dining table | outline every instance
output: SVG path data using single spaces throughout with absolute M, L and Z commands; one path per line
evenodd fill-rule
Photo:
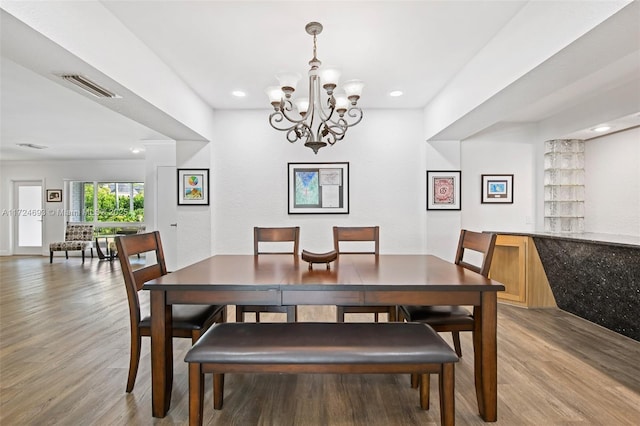
M 172 304 L 265 305 L 279 306 L 302 305 L 370 306 L 377 305 L 455 305 L 473 306 L 475 324 L 473 334 L 475 388 L 479 414 L 487 422 L 497 422 L 497 292 L 505 289 L 502 284 L 463 267 L 432 255 L 387 255 L 355 254 L 341 255 L 327 267 L 315 265 L 313 269 L 296 255 L 215 255 L 145 283 L 143 288 L 150 291 L 151 335 L 152 415 L 159 418 L 165 417 L 170 407 L 173 377 Z

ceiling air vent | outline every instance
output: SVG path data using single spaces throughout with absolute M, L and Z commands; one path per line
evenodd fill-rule
M 79 75 L 62 75 L 61 77 L 67 81 L 75 85 L 93 95 L 100 98 L 118 98 L 119 96 L 112 92 L 102 87 L 96 83 L 83 76 Z

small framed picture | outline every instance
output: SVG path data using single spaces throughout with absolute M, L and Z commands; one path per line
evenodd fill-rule
M 483 174 L 481 177 L 482 186 L 481 195 L 482 193 L 481 203 L 486 204 L 504 203 L 506 204 L 513 203 L 513 174 L 501 174 L 487 175 Z
M 62 202 L 62 189 L 47 189 L 46 192 L 46 201 L 49 202 Z
M 177 175 L 178 183 L 177 188 L 178 205 L 209 205 L 209 169 L 177 169 Z
M 461 171 L 427 171 L 427 210 L 461 210 Z

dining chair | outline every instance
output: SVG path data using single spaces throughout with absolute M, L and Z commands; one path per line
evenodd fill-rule
M 458 356 L 462 358 L 459 331 L 474 331 L 474 318 L 472 313 L 464 307 L 458 306 L 415 306 L 399 305 L 398 312 L 400 321 L 428 323 L 438 332 L 451 332 L 455 350 Z M 454 263 L 484 276 L 488 277 L 494 250 L 497 235 L 495 233 L 477 232 L 462 229 L 460 235 Z M 472 255 L 476 257 L 475 263 L 470 263 Z
M 254 227 L 254 255 L 283 254 L 291 254 L 296 260 L 299 252 L 299 243 L 300 227 Z M 287 322 L 295 322 L 297 319 L 297 310 L 296 306 L 277 306 L 255 305 L 236 305 L 236 322 L 244 322 L 245 317 L 245 313 L 255 313 L 256 322 L 260 322 L 260 313 L 287 313 Z
M 115 242 L 127 293 L 131 331 L 131 350 L 127 385 L 126 392 L 131 392 L 134 388 L 140 357 L 142 336 L 151 336 L 151 317 L 148 312 L 143 315 L 139 295 L 144 283 L 167 274 L 164 256 L 159 231 L 115 237 Z M 194 344 L 204 332 L 212 325 L 217 322 L 224 322 L 226 317 L 226 307 L 222 305 L 172 305 L 172 337 L 190 338 Z M 144 254 L 144 265 L 142 260 L 132 264 L 129 257 Z
M 338 253 L 338 257 L 342 254 L 371 254 L 377 256 L 379 255 L 379 226 L 359 227 L 341 227 L 333 226 L 333 234 L 334 250 Z M 388 314 L 388 322 L 396 321 L 396 306 L 337 306 L 337 322 L 344 322 L 346 313 L 373 313 L 375 322 L 378 322 L 380 313 Z M 347 250 L 347 246 L 352 247 Z

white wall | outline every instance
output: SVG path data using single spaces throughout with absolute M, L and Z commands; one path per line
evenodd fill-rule
M 585 146 L 585 232 L 640 236 L 640 127 L 622 132 L 586 141 Z
M 63 203 L 43 203 L 44 209 L 63 209 L 68 195 L 67 189 L 64 184 L 67 180 L 106 181 L 145 181 L 145 165 L 144 160 L 125 160 L 107 161 L 92 161 L 8 162 L 1 162 L 0 167 L 1 190 L 0 203 L 0 211 L 15 208 L 12 204 L 13 182 L 20 180 L 38 180 L 43 181 L 43 194 L 47 188 L 63 188 Z M 50 242 L 59 241 L 64 238 L 65 223 L 68 217 L 58 214 L 43 216 L 43 255 L 48 255 L 48 247 Z M 0 221 L 0 255 L 10 255 L 12 249 L 9 235 L 12 224 L 10 216 L 1 216 Z
M 453 262 L 458 242 L 462 211 L 466 208 L 461 199 L 461 210 L 431 210 L 427 212 L 426 219 L 427 229 L 425 237 L 428 254 L 432 254 Z M 426 171 L 460 170 L 461 146 L 460 141 L 427 141 L 426 146 L 426 169 L 423 174 L 424 185 L 421 192 L 424 203 L 424 207 L 426 211 L 426 194 L 427 188 Z M 465 193 L 464 185 L 461 181 L 461 195 Z M 465 174 L 462 170 L 460 179 L 463 179 Z
M 462 228 L 480 231 L 527 232 L 535 231 L 536 195 L 536 144 L 544 144 L 537 139 L 535 128 L 524 126 L 511 126 L 488 133 L 477 135 L 462 142 L 461 158 L 462 178 Z M 513 204 L 481 204 L 481 174 L 513 174 Z
M 425 253 L 425 166 L 424 157 L 423 114 L 421 110 L 367 110 L 361 123 L 348 131 L 344 140 L 331 147 L 322 148 L 316 156 L 299 142 L 291 144 L 286 140 L 284 132 L 273 130 L 268 123 L 268 111 L 215 111 L 215 137 L 212 143 L 212 210 L 213 220 L 212 243 L 214 253 L 252 253 L 253 226 L 301 226 L 301 249 L 326 252 L 332 248 L 332 226 L 380 225 L 380 249 L 382 253 Z M 350 162 L 350 213 L 337 215 L 319 214 L 287 214 L 287 162 Z

